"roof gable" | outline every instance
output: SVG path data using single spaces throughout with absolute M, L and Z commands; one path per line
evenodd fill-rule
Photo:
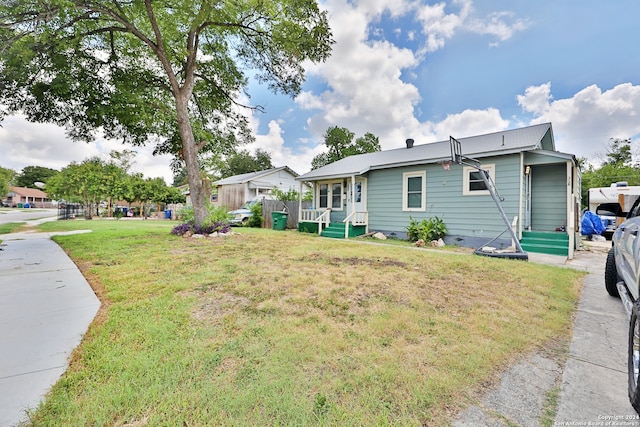
M 451 150 L 449 140 L 412 146 L 412 148 L 400 148 L 351 156 L 309 172 L 297 178 L 299 180 L 308 180 L 327 179 L 353 175 L 360 175 L 372 170 L 436 162 L 451 159 Z M 510 154 L 541 149 L 555 151 L 551 122 L 527 127 L 462 138 L 456 138 L 460 141 L 463 155 L 471 157 L 483 157 Z
M 243 184 L 248 182 L 255 181 L 259 179 L 284 170 L 289 173 L 294 177 L 298 177 L 298 174 L 291 169 L 287 166 L 280 167 L 262 171 L 254 172 L 232 176 L 217 181 L 213 184 L 217 186 L 223 185 L 238 184 Z
M 28 188 L 24 187 L 15 187 L 11 186 L 13 187 L 9 187 L 9 191 L 14 193 L 23 197 L 36 198 L 43 199 L 48 197 L 46 193 L 39 189 Z

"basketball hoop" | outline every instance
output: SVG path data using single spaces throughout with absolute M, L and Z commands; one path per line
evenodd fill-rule
M 450 171 L 451 161 L 442 161 L 441 164 L 443 168 L 444 171 Z

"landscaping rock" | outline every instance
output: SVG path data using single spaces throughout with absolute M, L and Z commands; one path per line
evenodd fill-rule
M 446 245 L 442 239 L 437 239 L 439 240 L 435 240 L 431 241 L 430 245 L 433 247 L 442 247 Z
M 382 240 L 386 240 L 387 239 L 386 235 L 380 232 L 377 232 L 371 237 Z

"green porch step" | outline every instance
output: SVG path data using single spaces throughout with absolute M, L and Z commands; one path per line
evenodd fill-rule
M 331 223 L 322 231 L 321 235 L 322 237 L 337 238 L 345 238 L 345 223 L 339 222 L 341 223 Z M 349 223 L 349 237 L 353 237 L 365 234 L 366 230 L 366 226 L 355 226 Z
M 523 231 L 522 238 L 520 243 L 523 249 L 528 252 L 549 254 L 553 255 L 568 256 L 569 250 L 569 236 L 564 232 L 547 232 Z

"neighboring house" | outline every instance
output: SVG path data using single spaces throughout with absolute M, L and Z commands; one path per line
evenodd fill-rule
M 42 208 L 49 208 L 53 206 L 52 201 L 48 198 L 46 193 L 39 189 L 20 187 L 9 187 L 9 192 L 7 195 L 7 202 L 9 206 L 16 207 L 28 205 L 29 207 Z
M 406 238 L 406 228 L 413 217 L 417 221 L 436 216 L 443 220 L 448 229 L 445 243 L 469 247 L 479 247 L 504 233 L 492 246 L 505 247 L 511 244 L 509 234 L 496 206 L 480 177 L 477 169 L 452 163 L 447 171 L 441 164 L 451 160 L 450 141 L 414 145 L 412 140 L 407 140 L 408 147 L 352 156 L 311 171 L 296 179 L 313 184 L 313 209 L 301 210 L 299 228 L 304 231 L 317 231 L 330 236 L 332 228 L 341 228 L 342 235 L 357 235 L 377 230 L 392 237 Z M 575 156 L 556 151 L 551 123 L 459 139 L 463 156 L 479 159 L 482 168 L 488 171 L 502 200 L 501 204 L 508 218 L 516 220 L 515 230 L 525 251 L 555 253 L 572 257 L 579 243 L 580 173 Z M 560 239 L 560 244 L 548 243 L 536 244 L 531 238 Z M 349 224 L 346 233 L 344 224 Z
M 274 188 L 286 192 L 292 189 L 298 191 L 300 185 L 296 180 L 298 174 L 286 166 L 267 170 L 232 176 L 213 183 L 213 194 L 212 199 L 214 206 L 225 206 L 230 210 L 234 210 L 239 208 L 246 202 L 271 193 Z

